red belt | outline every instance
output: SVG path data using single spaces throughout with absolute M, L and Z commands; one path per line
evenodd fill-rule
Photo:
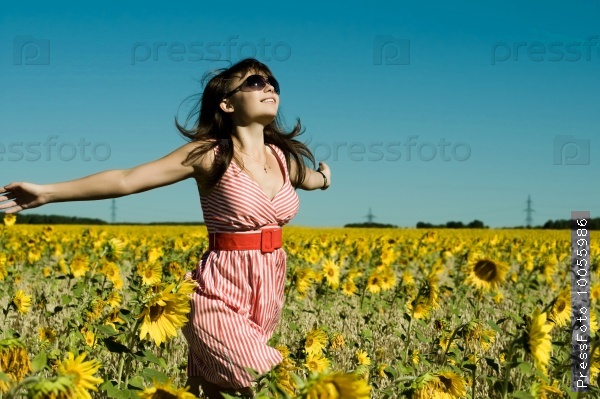
M 281 227 L 266 227 L 255 233 L 209 233 L 209 250 L 260 250 L 264 253 L 268 253 L 272 252 L 276 249 L 282 247 L 282 231 Z

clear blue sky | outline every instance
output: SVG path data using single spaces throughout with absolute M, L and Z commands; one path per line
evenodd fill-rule
M 282 86 L 280 111 L 290 127 L 298 116 L 306 128 L 305 138 L 317 157 L 331 165 L 333 186 L 327 191 L 299 192 L 302 208 L 291 224 L 311 226 L 339 226 L 351 222 L 363 222 L 370 207 L 377 221 L 412 227 L 419 221 L 438 223 L 479 220 L 492 227 L 524 225 L 527 196 L 531 194 L 534 224 L 570 217 L 571 210 L 590 210 L 592 218 L 600 216 L 600 186 L 597 182 L 600 148 L 600 114 L 598 110 L 600 87 L 600 3 L 593 1 L 531 1 L 511 4 L 504 1 L 423 2 L 358 0 L 340 3 L 230 2 L 208 6 L 197 2 L 107 2 L 92 5 L 58 1 L 2 4 L 0 14 L 0 185 L 15 181 L 46 183 L 69 180 L 109 169 L 128 168 L 162 157 L 184 143 L 174 128 L 174 115 L 187 116 L 184 100 L 202 89 L 198 82 L 205 71 L 252 55 L 269 65 Z M 128 222 L 203 220 L 196 186 L 192 180 L 117 200 L 117 221 Z M 51 204 L 30 212 L 111 219 L 110 200 Z

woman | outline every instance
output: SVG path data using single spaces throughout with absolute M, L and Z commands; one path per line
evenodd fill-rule
M 310 190 L 328 188 L 331 180 L 329 167 L 321 161 L 318 171 L 306 168 L 303 158 L 307 158 L 314 164 L 314 157 L 306 146 L 295 139 L 301 129 L 299 120 L 291 133 L 284 133 L 278 118 L 279 98 L 279 84 L 267 66 L 254 59 L 245 59 L 227 69 L 218 70 L 209 81 L 203 92 L 197 121 L 191 131 L 176 123 L 179 132 L 191 141 L 161 159 L 126 170 L 109 170 L 76 180 L 46 185 L 18 182 L 3 187 L 5 192 L 0 198 L 0 208 L 12 213 L 54 202 L 106 199 L 138 193 L 193 177 L 197 181 L 204 218 L 209 234 L 209 250 L 204 253 L 192 276 L 198 281 L 199 287 L 192 296 L 189 322 L 182 330 L 189 344 L 188 369 L 190 390 L 198 396 L 200 387 L 209 398 L 221 398 L 221 392 L 252 394 L 250 387 L 253 379 L 247 368 L 264 373 L 281 361 L 279 352 L 266 344 L 274 332 L 281 313 L 286 272 L 286 255 L 281 246 L 281 227 L 297 214 L 299 203 L 295 188 Z

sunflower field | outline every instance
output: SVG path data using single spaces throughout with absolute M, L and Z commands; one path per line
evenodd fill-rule
M 284 239 L 288 268 L 285 304 L 278 328 L 270 343 L 282 353 L 284 360 L 270 372 L 256 377 L 255 398 L 393 398 L 432 399 L 477 398 L 599 398 L 600 346 L 598 319 L 600 308 L 600 238 L 592 232 L 590 249 L 591 295 L 591 381 L 589 393 L 571 393 L 570 325 L 571 321 L 570 231 L 502 230 L 332 229 L 285 226 Z M 15 224 L 14 215 L 5 215 L 0 232 L 0 398 L 194 398 L 186 389 L 187 344 L 180 330 L 187 321 L 190 294 L 195 288 L 195 282 L 186 278 L 208 247 L 206 227 L 174 226 L 44 226 Z

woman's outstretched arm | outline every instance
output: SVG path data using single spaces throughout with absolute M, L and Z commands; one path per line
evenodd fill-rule
M 209 169 L 213 158 L 211 150 L 205 154 L 210 155 L 193 165 L 182 165 L 188 154 L 198 144 L 193 142 L 184 145 L 171 153 L 160 159 L 125 170 L 109 170 L 101 172 L 75 180 L 45 185 L 41 185 L 25 182 L 14 182 L 3 187 L 0 199 L 0 210 L 5 210 L 6 213 L 13 213 L 50 203 L 59 202 L 106 199 L 119 197 L 141 192 L 172 184 L 196 175 L 201 175 Z
M 305 177 L 303 183 L 299 187 L 305 190 L 310 190 L 321 189 L 324 184 L 324 179 L 322 174 L 307 167 L 305 170 Z M 299 180 L 299 169 L 294 159 L 290 157 L 290 180 L 294 188 Z M 331 173 L 328 165 L 324 162 L 319 162 L 319 170 L 327 177 L 327 188 L 331 183 Z

